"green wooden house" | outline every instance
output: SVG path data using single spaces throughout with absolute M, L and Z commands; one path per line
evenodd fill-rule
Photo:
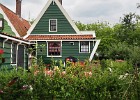
M 28 66 L 28 53 L 27 51 L 29 43 L 28 40 L 21 38 L 27 34 L 27 30 L 29 29 L 30 25 L 25 19 L 21 18 L 21 0 L 17 0 L 16 5 L 16 13 L 15 13 L 6 7 L 4 5 L 0 4 L 0 50 L 2 50 L 4 51 L 3 58 L 4 59 L 3 63 L 0 63 L 0 69 L 1 67 L 5 67 L 12 68 L 14 65 L 17 69 L 17 66 L 22 66 L 20 67 L 27 68 Z
M 47 4 L 45 6 L 34 22 L 31 26 L 27 32 L 27 34 L 24 38 L 24 39 L 28 39 L 30 42 L 30 44 L 37 44 L 37 47 L 35 47 L 37 59 L 38 58 L 42 57 L 45 63 L 51 59 L 60 60 L 60 58 L 63 62 L 65 59 L 66 58 L 70 56 L 74 57 L 80 60 L 80 61 L 84 61 L 85 59 L 89 59 L 90 62 L 93 58 L 97 48 L 100 42 L 100 40 L 97 40 L 94 31 L 79 31 L 75 24 L 69 16 L 65 10 L 62 6 L 62 0 L 48 0 Z

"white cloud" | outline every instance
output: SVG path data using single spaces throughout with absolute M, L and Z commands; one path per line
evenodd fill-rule
M 111 23 L 114 23 L 119 22 L 120 17 L 123 17 L 123 13 L 124 14 L 131 12 L 135 12 L 140 15 L 140 9 L 137 9 L 136 6 L 137 3 L 140 3 L 140 1 L 138 0 L 63 0 L 63 5 L 65 9 L 72 18 L 73 20 L 80 21 L 86 23 L 97 22 L 98 20 L 101 21 L 107 21 Z M 30 11 L 30 16 L 31 20 L 33 18 L 35 19 L 38 15 L 47 2 L 49 0 L 22 0 L 22 16 L 27 19 L 29 18 L 29 13 Z M 0 2 L 6 6 L 14 11 L 15 11 L 15 4 L 16 0 L 0 0 Z

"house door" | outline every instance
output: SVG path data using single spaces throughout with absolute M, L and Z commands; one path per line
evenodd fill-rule
M 24 52 L 24 45 L 19 45 L 18 48 L 18 53 L 17 62 L 17 66 L 20 67 L 24 68 L 24 55 L 25 57 Z

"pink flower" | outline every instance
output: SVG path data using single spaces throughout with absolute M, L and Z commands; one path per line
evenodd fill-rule
M 51 70 L 47 71 L 46 70 L 45 75 L 53 76 L 51 75 L 53 75 L 53 71 Z
M 60 74 L 63 76 L 66 75 L 66 71 L 64 71 Z
M 22 90 L 26 90 L 28 87 L 28 85 L 23 85 L 22 88 Z
M 1 89 L 0 92 L 0 94 L 3 94 L 4 93 Z
M 91 77 L 92 76 L 92 72 L 91 71 L 89 72 L 84 72 L 85 76 L 87 77 Z
M 36 75 L 40 72 L 38 71 L 36 71 L 35 70 L 34 75 Z

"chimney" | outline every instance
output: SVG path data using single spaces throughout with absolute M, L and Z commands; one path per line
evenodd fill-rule
M 20 18 L 21 16 L 21 4 L 22 0 L 16 0 L 16 13 Z
M 60 3 L 62 6 L 62 0 L 58 0 Z

